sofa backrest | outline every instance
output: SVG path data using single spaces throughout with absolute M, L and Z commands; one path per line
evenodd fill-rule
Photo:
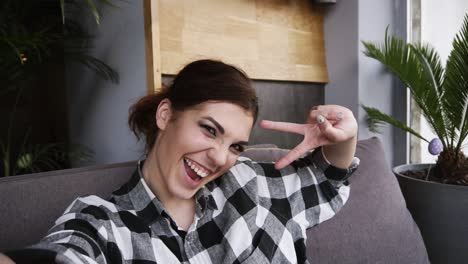
M 348 202 L 335 217 L 313 228 L 308 230 L 307 255 L 311 263 L 429 263 L 425 247 L 418 228 L 407 209 L 396 179 L 386 161 L 381 142 L 377 137 L 359 141 L 356 155 L 361 161 L 359 168 L 350 179 L 351 191 Z M 74 169 L 11 177 L 0 179 L 0 252 L 32 244 L 44 236 L 55 220 L 76 197 L 91 194 L 108 197 L 110 193 L 128 180 L 136 166 L 135 161 L 117 164 Z M 284 150 L 272 148 L 248 150 L 245 155 L 260 161 L 272 161 L 285 154 Z
M 117 164 L 79 168 L 16 176 L 0 178 L 0 252 L 32 244 L 40 240 L 72 201 L 79 196 L 94 194 L 104 197 L 110 196 L 111 192 L 126 182 L 130 177 L 135 168 L 135 161 Z

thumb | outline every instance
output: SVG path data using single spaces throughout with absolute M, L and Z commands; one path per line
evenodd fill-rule
M 324 134 L 325 138 L 332 139 L 334 138 L 334 133 L 336 129 L 334 128 L 328 119 L 321 115 L 318 115 L 316 119 L 317 123 L 317 125 L 319 128 L 323 136 Z
M 329 142 L 336 142 L 338 141 L 344 136 L 342 131 L 333 126 L 328 119 L 321 115 L 318 115 L 316 119 L 317 123 L 318 126 L 322 134 L 327 140 Z
M 318 114 L 316 118 L 317 124 L 319 128 L 322 132 L 325 132 L 331 128 L 332 128 L 332 126 L 330 122 L 322 115 Z

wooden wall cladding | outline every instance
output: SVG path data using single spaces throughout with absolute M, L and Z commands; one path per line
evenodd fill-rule
M 328 78 L 325 56 L 323 25 L 323 10 L 308 0 L 158 0 L 146 0 L 145 9 L 145 16 L 151 15 L 151 22 L 145 23 L 146 27 L 147 37 L 151 35 L 153 40 L 151 45 L 155 48 L 154 41 L 158 41 L 160 52 L 152 51 L 151 56 L 156 63 L 160 63 L 161 74 L 176 74 L 185 64 L 196 59 L 207 58 L 219 59 L 238 66 L 244 70 L 252 79 L 311 82 L 326 83 Z M 160 29 L 155 29 L 156 24 Z

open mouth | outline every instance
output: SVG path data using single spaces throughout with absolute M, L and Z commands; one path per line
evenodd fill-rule
M 187 158 L 184 158 L 184 163 L 186 170 L 187 173 L 190 178 L 195 181 L 199 181 L 203 178 L 208 176 L 210 172 L 197 163 Z

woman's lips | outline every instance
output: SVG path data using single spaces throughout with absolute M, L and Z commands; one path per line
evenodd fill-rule
M 199 176 L 203 178 L 209 175 L 210 173 L 210 171 L 200 164 L 190 159 L 185 157 L 184 160 L 185 163 Z
M 195 171 L 190 168 L 186 162 L 184 162 L 184 166 L 186 173 L 189 177 L 192 180 L 196 182 L 198 182 L 202 179 Z

